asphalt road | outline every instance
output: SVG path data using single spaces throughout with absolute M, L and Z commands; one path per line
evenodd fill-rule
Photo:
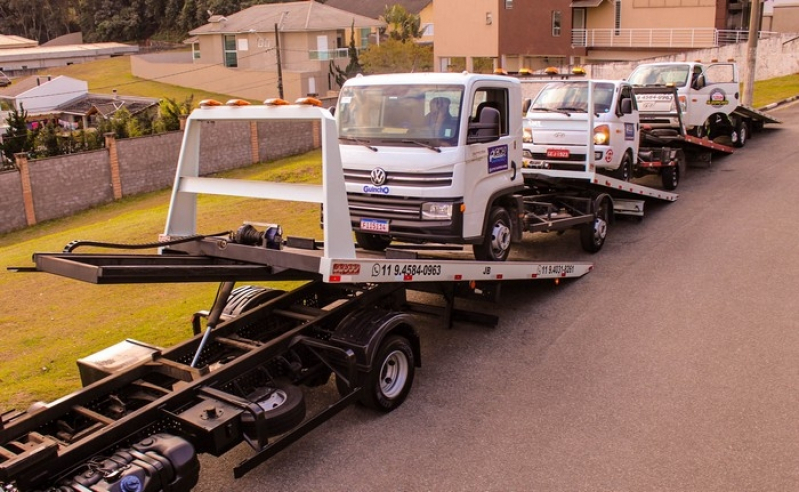
M 595 261 L 595 271 L 581 279 L 556 286 L 548 282 L 517 283 L 504 288 L 502 304 L 484 307 L 502 318 L 495 329 L 463 324 L 448 330 L 427 319 L 421 326 L 423 362 L 408 400 L 392 414 L 380 415 L 353 406 L 238 481 L 232 480 L 232 466 L 252 453 L 243 445 L 220 458 L 204 457 L 200 492 L 231 490 L 297 491 L 799 491 L 799 280 L 799 105 L 772 111 L 786 123 L 755 135 L 740 152 L 716 159 L 708 168 L 692 168 L 679 187 L 680 198 L 672 204 L 649 204 L 644 221 L 618 221 L 601 253 L 588 255 L 580 250 L 577 233 L 531 237 L 516 254 L 517 258 Z

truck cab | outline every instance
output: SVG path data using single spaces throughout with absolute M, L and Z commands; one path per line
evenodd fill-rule
M 472 244 L 476 258 L 484 260 L 504 260 L 508 257 L 511 241 L 521 240 L 521 233 L 513 224 L 517 203 L 514 193 L 524 188 L 523 179 L 517 168 L 521 167 L 522 149 L 518 136 L 522 133 L 521 92 L 518 80 L 504 76 L 463 73 L 414 73 L 351 77 L 342 87 L 335 113 L 352 225 L 358 244 L 366 250 L 383 250 L 394 240 L 418 243 Z
M 687 132 L 698 137 L 708 137 L 712 139 L 721 136 L 729 136 L 736 145 L 740 137 L 735 133 L 742 123 L 732 115 L 739 106 L 740 92 L 737 65 L 731 62 L 704 64 L 696 62 L 669 62 L 667 63 L 641 64 L 633 71 L 628 80 L 634 87 L 672 87 L 676 90 L 683 123 Z M 675 117 L 664 116 L 665 113 L 676 113 L 677 107 L 672 94 L 641 94 L 636 96 L 641 115 L 641 122 L 655 128 L 679 128 L 679 120 Z
M 537 169 L 588 172 L 603 172 L 628 182 L 633 177 L 635 160 L 639 143 L 639 124 L 637 108 L 631 85 L 623 81 L 601 80 L 566 80 L 547 83 L 529 105 L 525 116 L 523 140 L 525 167 Z

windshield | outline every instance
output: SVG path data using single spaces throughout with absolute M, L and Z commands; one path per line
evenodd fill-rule
M 530 112 L 545 111 L 568 112 L 588 112 L 588 83 L 584 81 L 574 82 L 555 82 L 547 84 L 539 93 L 530 108 Z M 595 83 L 594 88 L 594 113 L 605 113 L 611 111 L 614 91 L 614 85 L 610 83 Z
M 416 146 L 422 145 L 437 146 L 457 146 L 463 87 L 456 85 L 418 85 L 388 85 L 354 86 L 342 88 L 336 112 L 341 143 L 354 145 L 379 144 Z
M 654 65 L 640 66 L 633 72 L 629 78 L 629 82 L 633 85 L 642 86 L 654 86 L 671 84 L 677 87 L 682 87 L 686 85 L 690 69 L 690 65 L 674 65 L 671 64 L 667 65 Z

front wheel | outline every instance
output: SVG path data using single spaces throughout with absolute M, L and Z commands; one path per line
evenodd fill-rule
M 410 343 L 407 338 L 397 335 L 390 335 L 382 343 L 370 371 L 366 377 L 361 403 L 368 407 L 381 412 L 390 412 L 403 403 L 410 391 L 415 373 L 415 364 L 414 353 Z
M 614 173 L 614 177 L 620 180 L 629 182 L 633 176 L 633 162 L 629 152 L 625 152 L 619 167 Z
M 390 245 L 391 241 L 390 237 L 375 234 L 359 232 L 355 232 L 356 242 L 363 249 L 371 251 L 383 251 Z
M 511 221 L 509 212 L 503 207 L 498 206 L 492 208 L 489 217 L 484 234 L 483 241 L 479 244 L 473 245 L 473 252 L 476 259 L 483 261 L 506 261 L 509 255 L 511 244 Z
M 600 204 L 591 223 L 583 225 L 580 230 L 581 245 L 584 251 L 591 253 L 595 253 L 601 250 L 603 246 L 607 236 L 611 215 L 611 205 L 609 199 L 603 199 Z

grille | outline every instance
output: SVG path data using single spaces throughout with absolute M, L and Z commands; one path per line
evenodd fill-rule
M 386 181 L 382 186 L 400 186 L 423 187 L 447 187 L 452 185 L 452 173 L 447 172 L 441 173 L 416 173 L 388 172 Z M 345 169 L 344 172 L 345 181 L 349 183 L 372 185 L 370 174 L 372 170 L 361 170 Z

